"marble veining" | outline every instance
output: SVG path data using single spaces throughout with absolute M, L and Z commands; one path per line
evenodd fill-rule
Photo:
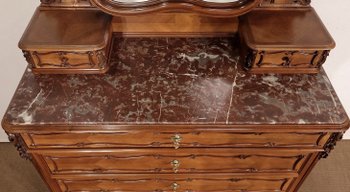
M 5 119 L 7 123 L 15 125 L 60 124 L 122 124 L 216 124 L 220 125 L 243 124 L 342 124 L 347 120 L 347 116 L 324 71 L 317 75 L 258 75 L 250 74 L 243 70 L 239 64 L 238 47 L 235 38 L 119 38 L 114 39 L 111 70 L 106 75 L 33 75 L 29 69 L 25 72 L 6 114 Z

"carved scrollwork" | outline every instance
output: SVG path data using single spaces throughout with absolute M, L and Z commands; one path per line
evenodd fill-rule
M 309 6 L 311 4 L 311 0 L 263 0 L 261 5 L 269 5 L 274 6 L 278 5 L 283 6 Z
M 59 7 L 76 7 L 74 8 L 80 7 L 84 8 L 86 7 L 90 7 L 92 6 L 90 2 L 90 0 L 40 0 L 42 4 L 41 6 Z
M 106 66 L 107 58 L 104 52 L 104 50 L 99 50 L 97 51 L 80 52 L 68 51 L 62 51 L 42 52 L 34 51 L 32 54 L 34 58 L 34 59 L 30 57 L 26 60 L 36 64 L 35 65 L 40 68 L 44 67 L 65 68 L 78 68 L 83 66 L 85 67 L 92 68 L 96 68 L 96 66 L 101 69 L 104 69 Z M 82 58 L 84 58 L 81 63 L 71 63 L 72 58 L 74 58 L 74 56 L 78 56 Z M 51 57 L 56 58 L 58 59 L 54 60 L 56 63 L 52 62 L 52 60 L 48 61 L 44 58 L 47 57 Z M 59 62 L 55 61 L 59 59 Z
M 324 64 L 326 60 L 329 55 L 330 51 L 328 50 L 327 50 L 323 51 L 323 52 L 317 65 L 319 66 L 317 67 L 320 67 Z
M 34 67 L 34 62 L 32 57 L 29 51 L 24 51 L 23 49 L 22 53 L 23 51 L 23 55 L 25 58 L 31 69 L 32 68 Z
M 307 6 L 311 4 L 311 0 L 294 0 L 294 2 L 299 4 L 302 5 Z
M 337 142 L 341 140 L 343 136 L 343 133 L 333 133 L 330 138 L 326 144 L 324 148 L 324 151 L 321 153 L 320 154 L 319 158 L 327 158 L 331 152 L 335 147 Z
M 325 61 L 328 55 L 329 51 L 325 51 L 321 52 L 319 51 L 258 51 L 257 55 L 259 59 L 253 64 L 257 67 L 281 67 L 286 68 L 293 67 L 314 68 L 320 68 Z M 294 58 L 298 58 L 296 57 L 304 58 L 305 61 L 301 62 L 294 61 Z M 275 62 L 271 62 L 271 57 L 272 58 L 276 61 Z M 280 58 L 280 61 L 275 58 Z M 316 58 L 317 59 L 320 58 L 317 62 Z
M 32 159 L 30 154 L 27 151 L 27 147 L 26 149 L 25 144 L 23 140 L 22 139 L 19 134 L 8 133 L 10 134 L 8 134 L 9 141 L 13 143 L 17 149 L 17 150 L 19 153 L 20 157 L 21 157 L 27 160 L 31 160 Z
M 251 48 L 248 52 L 248 53 L 245 59 L 244 64 L 245 68 L 248 69 L 252 68 L 253 65 L 257 55 L 257 51 L 255 50 L 251 50 Z
M 54 0 L 39 0 L 42 2 L 40 3 L 46 4 L 50 4 L 56 1 Z

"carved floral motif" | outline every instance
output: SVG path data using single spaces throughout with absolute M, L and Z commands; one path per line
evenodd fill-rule
M 327 158 L 332 150 L 335 148 L 337 141 L 340 141 L 342 139 L 343 135 L 343 133 L 333 133 L 327 143 L 324 148 L 324 152 L 321 153 L 319 157 L 322 158 Z
M 13 143 L 17 149 L 17 150 L 19 153 L 20 157 L 21 157 L 27 160 L 31 160 L 32 159 L 31 155 L 27 152 L 27 148 L 25 146 L 24 142 L 20 136 L 21 135 L 17 134 L 9 133 L 8 136 L 9 137 L 9 141 Z

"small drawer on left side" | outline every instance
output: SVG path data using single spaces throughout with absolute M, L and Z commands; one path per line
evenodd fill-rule
M 82 73 L 86 74 L 103 73 L 108 70 L 108 59 L 112 33 L 111 30 L 111 17 L 103 12 L 95 10 L 50 10 L 38 8 L 18 45 L 22 50 L 27 61 L 30 65 L 34 73 L 47 74 L 69 74 Z

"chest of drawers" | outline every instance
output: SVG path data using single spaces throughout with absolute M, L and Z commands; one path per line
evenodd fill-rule
M 242 68 L 238 67 L 238 52 L 234 38 L 123 38 L 114 36 L 111 69 L 106 75 L 33 75 L 29 68 L 25 73 L 3 120 L 3 126 L 18 149 L 22 157 L 30 159 L 35 165 L 53 192 L 101 192 L 132 191 L 159 192 L 163 191 L 190 192 L 207 192 L 220 191 L 247 192 L 296 191 L 316 163 L 323 157 L 327 156 L 348 126 L 348 118 L 323 70 L 317 75 L 296 74 L 292 75 L 259 75 L 246 73 Z
M 22 157 L 31 160 L 52 192 L 267 192 L 296 192 L 315 164 L 330 153 L 349 126 L 349 120 L 322 67 L 334 42 L 308 0 L 133 0 L 41 0 L 41 4 L 32 20 L 19 45 L 31 67 L 26 70 L 3 119 L 2 125 Z M 319 35 L 309 35 L 316 31 Z M 287 74 L 271 74 L 281 72 Z

